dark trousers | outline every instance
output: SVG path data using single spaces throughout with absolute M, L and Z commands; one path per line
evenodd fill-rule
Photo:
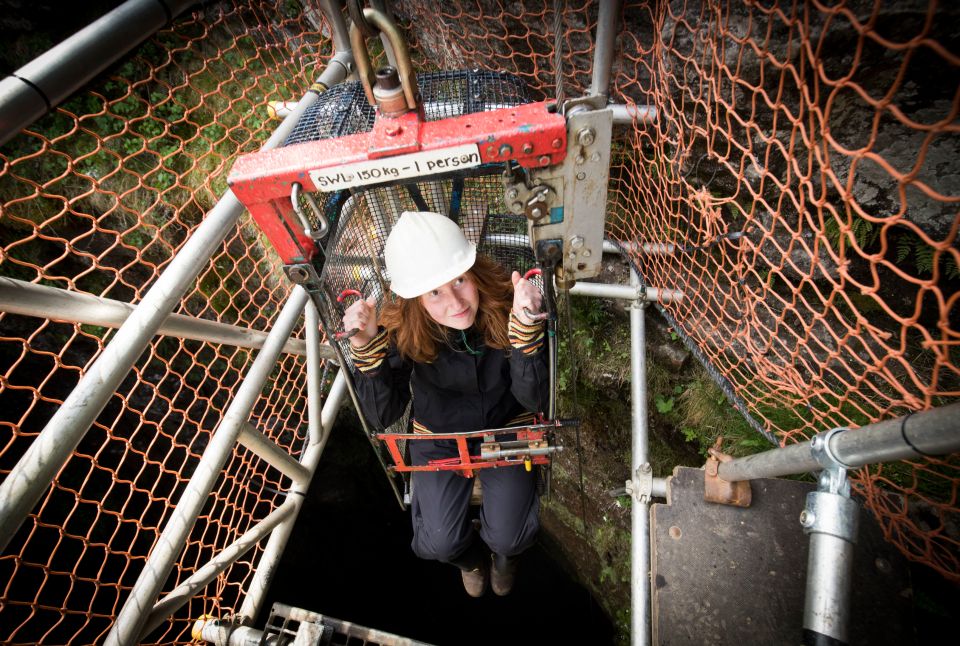
M 420 558 L 459 563 L 460 557 L 466 554 L 475 540 L 473 528 L 468 512 L 474 479 L 464 477 L 453 471 L 412 472 L 413 488 L 411 507 L 413 530 L 412 549 Z M 507 557 L 517 556 L 534 543 L 539 526 L 539 501 L 536 491 L 535 473 L 527 471 L 521 466 L 482 469 L 476 472 L 481 482 L 483 498 L 480 514 L 480 537 L 494 553 Z M 430 460 L 454 457 L 457 453 L 455 442 L 446 440 L 416 440 L 410 442 L 410 456 L 412 465 L 426 465 Z M 471 447 L 471 455 L 478 453 L 480 449 Z

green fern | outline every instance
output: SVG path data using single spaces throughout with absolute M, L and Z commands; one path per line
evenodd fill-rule
M 879 235 L 879 228 L 874 223 L 859 217 L 854 216 L 850 223 L 850 232 L 858 247 L 862 250 L 866 251 L 868 247 L 874 243 Z M 834 219 L 830 219 L 824 224 L 823 234 L 835 250 L 839 251 L 840 244 L 841 230 L 840 223 Z
M 921 238 L 912 234 L 905 234 L 896 241 L 896 262 L 901 263 L 912 258 L 912 263 L 919 274 L 932 275 L 934 267 L 936 254 L 934 248 L 925 244 Z M 954 280 L 960 278 L 960 269 L 954 256 L 949 254 L 944 254 L 942 262 L 943 275 L 949 280 Z

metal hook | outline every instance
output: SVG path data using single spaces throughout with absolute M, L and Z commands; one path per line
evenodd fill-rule
M 418 86 L 406 43 L 398 27 L 386 13 L 373 8 L 364 8 L 362 17 L 387 37 L 395 53 L 396 63 L 408 110 L 417 110 L 419 97 Z M 373 86 L 376 80 L 369 54 L 366 48 L 365 39 L 361 29 L 355 23 L 350 26 L 350 40 L 356 66 L 357 75 L 361 81 L 370 106 L 378 105 L 373 93 Z
M 323 239 L 327 234 L 329 229 L 329 225 L 326 218 L 322 213 L 316 201 L 311 193 L 301 193 L 302 187 L 300 183 L 294 182 L 291 188 L 291 202 L 295 213 L 304 229 L 304 233 L 316 241 Z M 315 231 L 313 230 L 309 219 L 300 205 L 299 199 L 302 194 L 306 200 L 319 224 L 319 229 Z

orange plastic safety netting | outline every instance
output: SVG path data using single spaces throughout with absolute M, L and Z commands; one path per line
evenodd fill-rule
M 618 25 L 611 100 L 656 108 L 656 123 L 638 122 L 615 137 L 607 233 L 619 241 L 673 244 L 672 254 L 633 256 L 644 279 L 653 286 L 683 289 L 685 300 L 663 310 L 755 429 L 778 443 L 790 443 L 836 426 L 853 427 L 954 401 L 960 394 L 960 253 L 958 249 L 960 44 L 952 27 L 960 16 L 951 3 L 671 1 L 625 2 Z M 589 88 L 597 5 L 586 1 L 458 2 L 437 9 L 425 1 L 397 3 L 417 39 L 414 49 L 439 68 L 473 66 L 517 72 L 545 97 L 579 95 Z M 960 579 L 960 536 L 957 532 L 958 458 L 922 459 L 859 470 L 854 484 L 888 535 L 905 553 L 953 579 Z
M 919 1 L 891 8 L 874 3 L 664 2 L 626 2 L 620 19 L 611 95 L 613 100 L 656 107 L 659 119 L 617 131 L 607 233 L 622 241 L 672 243 L 672 255 L 633 257 L 648 284 L 684 289 L 685 300 L 664 310 L 760 432 L 787 443 L 834 426 L 855 426 L 952 401 L 959 395 L 958 352 L 957 148 L 958 64 L 954 7 Z M 0 275 L 130 302 L 138 300 L 220 194 L 233 156 L 257 148 L 268 134 L 264 102 L 300 97 L 331 52 L 328 30 L 310 3 L 236 1 L 185 15 L 0 151 Z M 101 642 L 250 360 L 250 352 L 222 345 L 158 337 L 113 398 L 0 562 L 3 581 L 0 640 L 12 643 Z M 436 3 L 410 0 L 392 3 L 407 30 L 415 56 L 440 69 L 478 67 L 518 73 L 541 97 L 580 95 L 589 85 L 597 7 L 588 0 Z M 1 474 L 7 473 L 113 333 L 94 326 L 2 314 L 0 329 Z M 957 461 L 916 460 L 859 472 L 856 486 L 893 540 L 911 557 L 958 579 Z M 267 330 L 289 288 L 252 223 L 242 220 L 180 306 L 180 313 Z M 256 458 L 238 448 L 192 536 L 167 590 L 276 506 L 279 477 Z M 297 455 L 304 435 L 303 358 L 286 354 L 253 412 L 255 426 Z M 187 642 L 191 617 L 236 611 L 259 552 L 255 549 L 154 637 L 160 643 Z
M 317 12 L 303 12 L 297 5 L 254 1 L 207 5 L 185 13 L 52 112 L 0 149 L 0 277 L 87 293 L 123 302 L 138 302 L 222 193 L 231 161 L 239 153 L 258 149 L 273 129 L 265 102 L 301 97 L 332 52 L 328 29 Z M 149 346 L 0 559 L 0 643 L 102 643 L 256 351 L 213 343 L 158 336 Z M 62 321 L 0 313 L 0 473 L 7 474 L 115 332 L 103 326 L 74 323 L 66 310 Z M 245 216 L 224 241 L 176 312 L 254 330 L 268 330 L 289 293 L 289 284 L 257 228 Z M 247 450 L 238 448 L 226 465 L 164 591 L 168 591 L 283 502 L 281 474 Z M 301 350 L 282 355 L 250 417 L 256 428 L 298 457 L 306 434 L 305 361 Z M 258 546 L 227 571 L 150 638 L 157 643 L 189 643 L 192 620 L 205 613 L 224 617 L 238 610 L 261 550 Z M 30 45 L 28 37 L 9 46 Z

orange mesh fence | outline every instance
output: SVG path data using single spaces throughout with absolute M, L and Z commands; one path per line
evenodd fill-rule
M 187 12 L 77 94 L 0 149 L 0 275 L 129 302 L 138 302 L 224 190 L 226 174 L 235 154 L 258 149 L 276 125 L 267 121 L 266 100 L 296 100 L 306 91 L 333 49 L 317 14 L 287 3 L 237 0 Z M 158 337 L 149 346 L 0 559 L 0 643 L 102 643 L 255 352 L 225 345 Z M 7 474 L 114 334 L 105 328 L 2 313 L 0 323 L 0 473 Z M 288 295 L 288 284 L 254 223 L 242 218 L 184 299 L 178 313 L 266 331 Z M 227 464 L 164 591 L 168 591 L 284 501 L 282 476 L 253 454 L 239 447 Z M 304 357 L 284 354 L 250 417 L 256 427 L 298 457 L 306 432 Z M 204 613 L 225 616 L 238 610 L 260 551 L 258 547 L 222 575 L 150 639 L 159 643 L 189 643 L 192 620 Z
M 685 290 L 685 300 L 663 310 L 758 431 L 784 444 L 836 426 L 855 426 L 956 400 L 960 394 L 958 301 L 957 122 L 959 76 L 954 6 L 917 3 L 895 9 L 874 3 L 663 2 L 625 2 L 618 37 L 611 94 L 615 101 L 656 107 L 659 119 L 618 130 L 611 173 L 608 235 L 622 241 L 672 243 L 674 254 L 632 257 L 648 284 Z M 130 302 L 137 302 L 223 190 L 225 174 L 235 154 L 257 149 L 268 134 L 264 101 L 298 99 L 331 53 L 328 29 L 309 5 L 235 0 L 187 14 L 0 150 L 0 275 Z M 92 643 L 102 641 L 251 358 L 249 350 L 160 337 L 150 345 L 0 560 L 0 641 L 7 643 Z M 589 1 L 435 3 L 411 0 L 392 3 L 424 68 L 483 68 L 519 73 L 541 97 L 580 95 L 589 87 L 597 6 Z M 113 334 L 104 328 L 4 314 L 0 320 L 0 473 L 6 475 Z M 856 487 L 894 542 L 909 556 L 958 580 L 957 458 L 896 463 L 858 472 Z M 289 288 L 253 223 L 243 219 L 182 302 L 179 312 L 256 329 L 268 329 Z M 236 450 L 193 532 L 166 591 L 276 507 L 280 476 L 243 449 Z M 250 421 L 297 456 L 305 433 L 302 357 L 284 356 Z M 236 612 L 260 550 L 253 550 L 153 636 L 156 643 L 186 643 L 192 616 Z
M 960 16 L 952 3 L 699 2 L 624 2 L 617 39 L 611 96 L 614 101 L 657 108 L 656 124 L 636 123 L 614 139 L 607 235 L 623 242 L 674 244 L 672 255 L 634 255 L 635 264 L 648 284 L 684 290 L 685 299 L 662 310 L 756 430 L 782 445 L 837 426 L 853 427 L 948 403 L 960 396 L 960 296 L 958 110 L 960 106 L 960 44 L 952 27 Z M 579 95 L 589 88 L 597 8 L 594 3 L 549 1 L 517 3 L 454 2 L 439 8 L 420 0 L 394 3 L 417 39 L 412 49 L 440 68 L 471 66 L 516 72 L 545 97 Z M 957 531 L 958 458 L 922 459 L 859 470 L 854 484 L 888 535 L 905 553 L 955 580 L 960 578 L 960 535 Z

